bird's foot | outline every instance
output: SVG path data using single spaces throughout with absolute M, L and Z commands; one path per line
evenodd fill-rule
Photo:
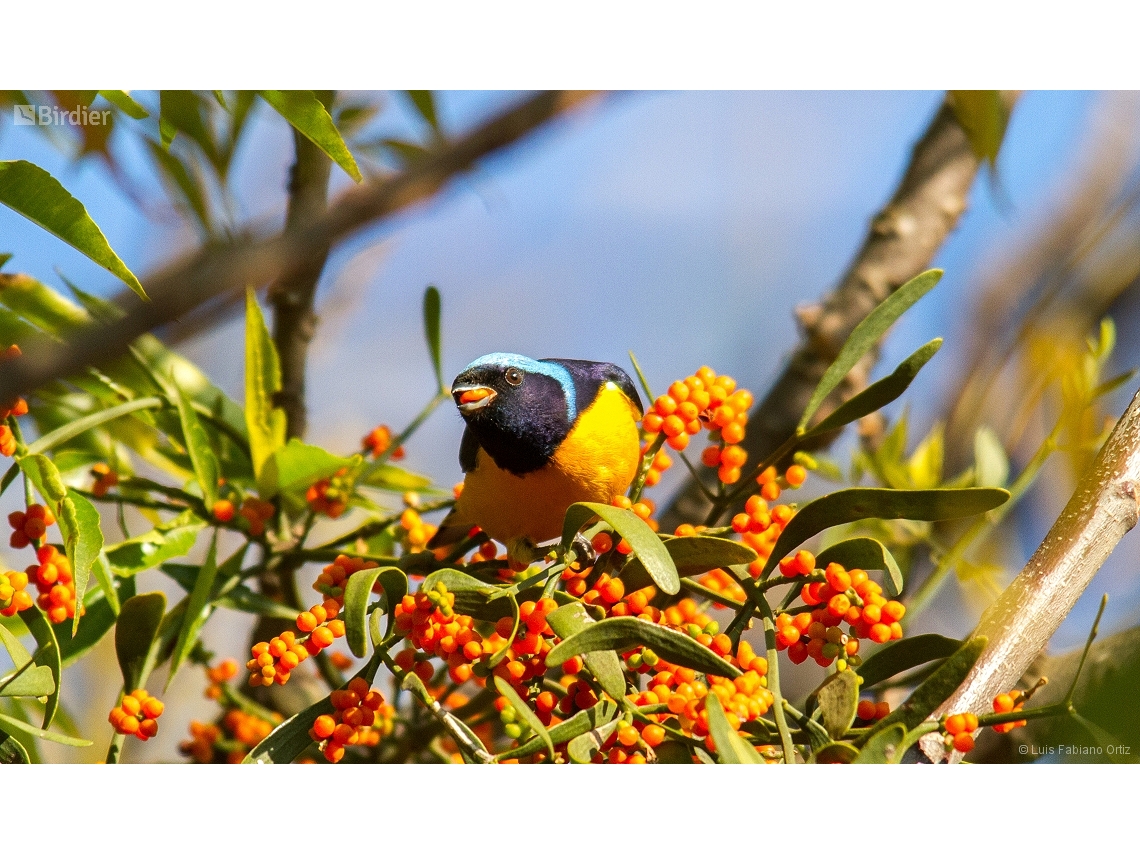
M 573 543 L 573 547 L 578 563 L 582 566 L 591 565 L 597 560 L 597 554 L 590 541 L 581 532 L 575 535 Z

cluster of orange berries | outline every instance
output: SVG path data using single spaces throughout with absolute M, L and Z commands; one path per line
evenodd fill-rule
M 408 506 L 401 515 L 396 536 L 407 553 L 418 553 L 423 551 L 426 545 L 436 532 L 438 527 L 423 520 L 417 509 Z
M 239 670 L 237 661 L 233 659 L 227 659 L 215 666 L 207 669 L 208 685 L 204 693 L 205 698 L 216 700 L 222 696 L 222 685 L 235 677 Z
M 858 702 L 856 714 L 858 719 L 863 723 L 868 724 L 880 720 L 890 714 L 890 705 L 885 701 L 875 702 L 869 699 L 863 699 Z
M 253 686 L 283 685 L 288 681 L 291 671 L 311 655 L 315 655 L 333 644 L 335 640 L 344 636 L 346 629 L 343 621 L 336 618 L 344 604 L 344 587 L 346 579 L 354 573 L 379 566 L 375 562 L 340 554 L 334 561 L 323 569 L 313 584 L 313 589 L 325 596 L 323 602 L 299 614 L 295 622 L 301 637 L 290 631 L 284 632 L 267 642 L 259 642 L 252 647 L 253 658 L 246 664 L 250 674 L 249 683 Z
M 102 461 L 93 465 L 90 471 L 90 475 L 95 479 L 90 490 L 96 497 L 102 497 L 106 495 L 108 491 L 119 483 L 119 475 L 107 464 Z
M 637 502 L 633 502 L 628 496 L 619 495 L 610 502 L 613 506 L 632 511 L 654 531 L 658 531 L 658 522 L 651 517 L 656 509 L 656 505 L 651 499 L 643 497 Z M 596 553 L 601 554 L 613 548 L 613 537 L 603 531 L 596 536 L 599 545 L 594 547 Z M 620 554 L 629 555 L 633 550 L 626 541 L 618 541 L 616 549 Z
M 26 401 L 22 398 L 18 398 L 10 402 L 0 402 L 0 455 L 9 457 L 13 456 L 16 450 L 16 438 L 10 427 L 3 423 L 10 417 L 17 417 L 27 414 L 28 408 Z M 13 344 L 0 354 L 0 364 L 22 355 L 20 349 L 17 345 Z
M 223 523 L 229 523 L 237 516 L 243 521 L 242 526 L 254 537 L 261 537 L 265 532 L 267 522 L 274 516 L 276 509 L 272 502 L 262 500 L 257 497 L 246 497 L 239 506 L 229 499 L 221 499 L 215 502 L 212 508 L 214 518 Z
M 978 717 L 972 713 L 963 713 L 947 716 L 942 723 L 942 727 L 946 734 L 946 746 L 963 753 L 967 753 L 974 748 L 975 740 L 974 734 L 979 726 Z
M 71 564 L 67 557 L 54 546 L 46 545 L 39 548 L 36 554 L 39 564 L 27 567 L 27 575 L 34 578 L 39 594 L 36 600 L 37 605 L 45 612 L 52 623 L 58 624 L 75 617 L 77 607 L 80 615 L 86 613 L 83 605 L 77 602 Z
M 642 426 L 647 435 L 665 434 L 669 448 L 682 452 L 687 446 L 690 438 L 707 428 L 714 443 L 702 458 L 707 464 L 718 467 L 718 475 L 724 483 L 735 483 L 740 477 L 740 469 L 748 456 L 738 444 L 744 437 L 748 411 L 753 401 L 751 393 L 743 389 L 737 390 L 735 380 L 727 376 L 719 376 L 709 366 L 703 366 L 695 374 L 672 383 L 665 394 L 655 398 L 651 410 L 643 417 Z M 716 460 L 709 464 L 712 449 L 716 451 Z
M 362 440 L 362 448 L 376 459 L 384 454 L 391 446 L 393 437 L 391 429 L 386 425 L 379 425 L 367 434 Z M 401 460 L 406 455 L 403 446 L 395 448 L 389 456 L 391 460 Z
M 744 511 L 735 515 L 731 522 L 733 530 L 740 535 L 743 543 L 758 553 L 758 559 L 749 565 L 749 573 L 754 579 L 760 576 L 776 542 L 796 511 L 788 504 L 768 505 L 779 499 L 784 487 L 798 488 L 805 482 L 807 471 L 801 464 L 792 464 L 781 477 L 774 467 L 768 467 L 756 478 L 762 490 L 746 499 Z M 683 527 L 679 527 L 676 533 L 681 536 Z M 684 534 L 696 533 L 685 529 Z
M 346 746 L 356 745 L 369 746 L 376 745 L 382 737 L 391 733 L 394 726 L 394 710 L 386 704 L 381 694 L 373 690 L 365 679 L 356 676 L 345 689 L 334 690 L 329 697 L 335 712 L 318 716 L 308 734 L 316 742 L 321 744 L 321 749 L 326 759 L 333 763 L 339 762 L 344 756 Z
M 1026 697 L 1020 690 L 1015 689 L 1010 692 L 998 695 L 993 702 L 993 708 L 996 713 L 1004 713 L 1022 711 Z M 993 725 L 993 730 L 998 733 L 1006 733 L 1018 727 L 1024 727 L 1027 723 L 1026 719 L 1010 722 Z
M 122 698 L 120 705 L 112 709 L 109 716 L 109 721 L 117 732 L 128 736 L 133 735 L 145 742 L 157 734 L 158 728 L 157 720 L 164 711 L 164 703 L 151 695 L 144 689 L 139 688 Z
M 342 468 L 333 476 L 319 480 L 308 488 L 306 495 L 307 504 L 311 511 L 335 519 L 342 515 L 347 508 L 348 502 L 352 492 L 353 480 L 349 477 L 347 468 Z
M 716 568 L 702 576 L 699 581 L 702 585 L 713 592 L 738 603 L 745 603 L 746 595 L 744 589 L 736 578 L 722 568 Z M 727 607 L 723 604 L 714 602 L 711 606 L 715 609 L 723 609 Z
M 281 720 L 280 714 L 273 714 L 275 719 L 271 721 L 236 708 L 227 711 L 222 720 L 222 727 L 193 720 L 189 726 L 191 739 L 180 743 L 179 751 L 199 763 L 212 763 L 222 756 L 228 764 L 240 764 L 249 751 L 266 737 Z
M 672 460 L 664 449 L 659 449 L 655 456 L 646 475 L 644 483 L 646 487 L 651 487 L 659 483 L 662 474 L 670 468 L 673 464 Z M 649 446 L 647 442 L 642 449 L 642 454 L 647 453 Z
M 37 544 L 45 535 L 47 528 L 56 523 L 53 512 L 40 504 L 32 504 L 24 511 L 16 511 L 9 514 L 8 519 L 13 531 L 10 537 L 10 546 L 16 549 L 21 549 L 32 544 Z
M 32 607 L 34 601 L 25 589 L 29 580 L 28 573 L 17 571 L 0 572 L 0 616 L 8 617 Z
M 405 671 L 413 671 L 425 682 L 434 675 L 434 667 L 427 659 L 436 655 L 446 663 L 452 681 L 461 685 L 473 676 L 472 664 L 489 652 L 487 644 L 474 628 L 472 617 L 454 612 L 454 594 L 449 592 L 443 583 L 439 583 L 435 588 L 404 596 L 394 609 L 396 631 L 407 636 L 410 646 L 399 652 L 395 658 L 396 664 Z M 417 656 L 416 650 L 422 651 L 423 656 Z

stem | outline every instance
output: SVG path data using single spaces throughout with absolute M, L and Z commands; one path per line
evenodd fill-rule
M 774 617 L 770 606 L 762 595 L 759 604 L 764 620 L 765 641 L 769 675 L 768 686 L 774 697 L 773 711 L 781 743 L 784 764 L 794 763 L 794 747 L 783 709 L 783 699 L 780 686 L 778 654 L 776 646 Z

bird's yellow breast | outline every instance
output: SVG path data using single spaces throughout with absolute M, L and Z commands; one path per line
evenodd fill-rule
M 506 545 L 524 537 L 536 543 L 560 537 L 565 510 L 573 503 L 585 501 L 608 503 L 627 490 L 636 473 L 640 457 L 640 443 L 637 422 L 640 416 L 635 407 L 616 385 L 607 382 L 588 409 L 581 413 L 573 428 L 543 468 L 520 476 L 499 468 L 485 451 L 480 448 L 476 467 L 468 473 L 456 509 L 463 520 L 479 526 L 493 538 Z

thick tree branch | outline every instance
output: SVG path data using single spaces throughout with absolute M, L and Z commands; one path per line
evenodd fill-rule
M 275 402 L 285 411 L 287 437 L 303 438 L 307 425 L 305 378 L 307 354 L 318 320 L 314 307 L 316 287 L 328 256 L 326 248 L 291 269 L 289 275 L 278 280 L 269 288 L 269 299 L 273 307 L 274 341 L 281 365 L 282 387 Z M 316 145 L 294 129 L 293 133 L 296 156 L 290 180 L 286 230 L 295 232 L 316 221 L 325 213 L 331 161 Z M 318 92 L 318 96 L 326 108 L 331 108 L 333 92 Z
M 915 148 L 901 182 L 890 202 L 874 219 L 862 247 L 836 289 L 826 296 L 822 304 L 798 309 L 803 339 L 774 385 L 750 413 L 746 439 L 743 443 L 751 461 L 763 460 L 791 436 L 813 391 L 855 326 L 897 288 L 930 266 L 932 259 L 964 211 L 979 162 L 949 104 L 944 104 Z M 662 530 L 671 532 L 679 523 L 703 520 L 710 507 L 697 482 L 690 481 L 660 517 Z M 859 364 L 821 410 L 821 416 L 864 387 L 875 355 Z M 715 474 L 709 469 L 708 486 L 715 486 Z
M 208 246 L 168 266 L 144 282 L 152 302 L 143 304 L 127 293 L 117 301 L 129 311 L 118 321 L 89 330 L 62 345 L 28 346 L 22 358 L 6 365 L 0 380 L 0 400 L 8 400 L 91 365 L 102 365 L 126 353 L 129 344 L 140 335 L 177 319 L 209 299 L 253 284 L 258 286 L 290 276 L 293 269 L 340 242 L 360 228 L 405 209 L 432 196 L 454 175 L 472 167 L 479 159 L 510 146 L 554 118 L 590 98 L 591 92 L 541 92 L 450 144 L 427 155 L 399 175 L 385 180 L 371 181 L 347 191 L 314 223 L 267 238 L 244 235 L 225 245 Z
M 1136 525 L 1140 508 L 1140 392 L 1137 393 L 1041 546 L 1013 582 L 984 613 L 973 635 L 988 637 L 987 647 L 959 689 L 949 698 L 935 717 L 946 711 L 988 713 L 992 698 L 1013 686 L 1039 654 L 1119 541 Z M 931 760 L 945 759 L 940 739 L 923 740 L 922 748 Z

